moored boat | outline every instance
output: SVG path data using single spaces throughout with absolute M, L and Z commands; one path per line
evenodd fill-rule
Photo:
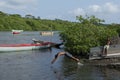
M 41 30 L 40 35 L 45 36 L 51 36 L 55 33 L 54 32 L 50 31 L 42 31 Z
M 51 46 L 51 44 L 54 44 L 51 42 L 42 42 L 44 43 L 36 44 L 32 44 L 34 43 L 28 44 L 0 44 L 0 52 L 4 52 L 15 51 L 30 50 L 39 49 L 43 48 L 47 48 Z
M 24 31 L 22 30 L 12 30 L 12 34 L 19 34 Z
M 12 34 L 20 34 L 20 32 L 12 32 Z

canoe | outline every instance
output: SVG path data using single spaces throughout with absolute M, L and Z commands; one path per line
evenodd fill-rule
M 24 31 L 22 30 L 12 30 L 12 34 L 19 34 Z
M 4 52 L 15 51 L 30 50 L 39 49 L 43 48 L 47 48 L 51 46 L 52 43 L 50 42 L 42 42 L 44 43 L 36 44 L 0 44 L 0 52 Z
M 20 32 L 12 32 L 12 34 L 20 34 Z

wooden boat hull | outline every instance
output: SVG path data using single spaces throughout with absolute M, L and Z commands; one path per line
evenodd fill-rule
M 6 52 L 13 51 L 17 51 L 28 50 L 32 50 L 37 49 L 46 48 L 50 47 L 52 43 L 48 42 L 44 42 L 46 43 L 36 44 L 1 44 L 0 47 L 0 52 Z

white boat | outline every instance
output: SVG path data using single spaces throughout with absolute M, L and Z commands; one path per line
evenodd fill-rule
M 55 33 L 54 32 L 50 31 L 42 31 L 41 30 L 40 35 L 45 36 L 51 36 Z
M 22 30 L 12 30 L 12 34 L 19 34 L 24 31 Z
M 44 43 L 36 44 L 0 44 L 0 52 L 4 52 L 15 51 L 30 50 L 39 49 L 43 48 L 47 48 L 51 46 L 51 44 L 54 44 L 50 42 L 42 42 Z

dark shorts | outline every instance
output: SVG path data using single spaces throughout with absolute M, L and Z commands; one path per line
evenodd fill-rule
M 56 59 L 58 56 L 58 54 L 56 54 L 55 57 Z

